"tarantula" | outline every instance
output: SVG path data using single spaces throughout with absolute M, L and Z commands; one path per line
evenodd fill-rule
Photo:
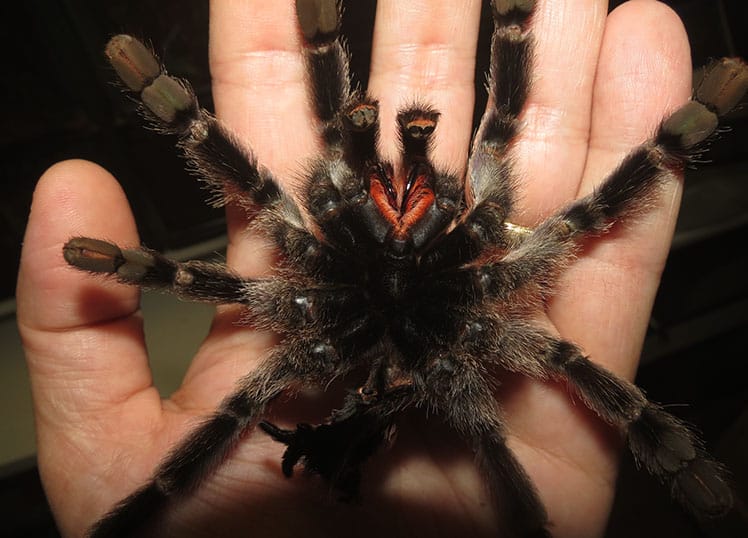
M 532 321 L 532 312 L 542 308 L 564 266 L 571 262 L 582 240 L 606 232 L 614 223 L 644 211 L 670 170 L 688 164 L 718 128 L 718 118 L 736 105 L 748 88 L 748 67 L 738 59 L 723 59 L 710 65 L 692 100 L 663 121 L 650 141 L 633 150 L 594 192 L 567 205 L 532 230 L 506 222 L 514 201 L 514 177 L 509 150 L 518 135 L 532 76 L 533 40 L 530 26 L 535 0 L 495 0 L 489 88 L 491 103 L 474 138 L 465 179 L 435 165 L 429 148 L 440 114 L 428 105 L 412 105 L 397 115 L 402 162 L 388 163 L 377 154 L 378 102 L 350 88 L 347 54 L 340 38 L 340 4 L 335 0 L 296 0 L 314 109 L 320 124 L 325 151 L 310 165 L 299 206 L 261 165 L 212 115 L 200 108 L 188 84 L 167 74 L 149 48 L 127 34 L 113 37 L 105 51 L 126 89 L 138 97 L 143 114 L 159 131 L 175 134 L 191 169 L 212 193 L 215 205 L 237 204 L 246 210 L 254 228 L 269 237 L 282 256 L 273 278 L 245 279 L 220 264 L 195 261 L 177 262 L 146 248 L 124 248 L 95 238 L 75 237 L 64 246 L 64 259 L 78 269 L 112 276 L 123 283 L 169 291 L 189 300 L 243 304 L 248 324 L 278 332 L 280 340 L 257 370 L 244 377 L 211 417 L 194 430 L 157 468 L 151 480 L 117 505 L 90 531 L 93 537 L 131 535 L 152 521 L 172 499 L 190 491 L 234 449 L 243 433 L 255 425 L 285 446 L 281 471 L 290 478 L 297 463 L 324 478 L 347 499 L 357 496 L 363 464 L 390 436 L 403 409 L 420 405 L 440 414 L 458 432 L 473 443 L 487 485 L 514 533 L 523 536 L 549 536 L 548 518 L 530 479 L 507 447 L 501 412 L 494 398 L 490 370 L 498 367 L 542 380 L 561 379 L 601 419 L 622 431 L 637 463 L 668 486 L 676 500 L 697 516 L 717 516 L 731 507 L 732 496 L 721 466 L 708 457 L 694 431 L 647 399 L 637 387 L 591 362 L 577 345 L 552 334 Z M 270 400 L 301 385 L 324 386 L 345 375 L 358 381 L 338 408 L 320 425 L 300 424 L 291 431 L 261 420 Z

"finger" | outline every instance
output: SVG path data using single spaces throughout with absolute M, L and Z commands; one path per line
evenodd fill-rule
M 138 314 L 139 294 L 137 289 L 85 274 L 70 267 L 62 257 L 62 245 L 73 236 L 88 236 L 106 239 L 122 245 L 138 245 L 138 237 L 128 204 L 116 180 L 96 165 L 82 161 L 67 161 L 51 167 L 38 182 L 24 241 L 18 285 L 18 320 L 30 358 L 29 364 L 33 380 L 45 381 L 45 390 L 65 389 L 74 379 L 80 392 L 66 395 L 65 402 L 75 396 L 78 400 L 69 403 L 97 406 L 119 401 L 149 385 L 149 374 Z
M 314 121 L 309 102 L 294 0 L 265 1 L 261 0 L 240 0 L 235 2 L 213 1 L 210 6 L 210 60 L 215 108 L 218 117 L 274 176 L 287 189 L 292 190 L 294 181 L 299 178 L 304 163 L 312 157 L 318 142 L 314 132 Z M 171 397 L 181 408 L 201 412 L 214 406 L 231 388 L 237 379 L 247 372 L 273 341 L 269 336 L 240 326 L 241 310 L 234 306 L 220 306 L 209 335 L 186 374 L 182 387 Z M 226 263 L 245 277 L 257 277 L 269 273 L 274 254 L 264 238 L 248 235 L 246 214 L 241 208 L 227 207 L 229 241 Z
M 590 126 L 590 112 L 596 66 L 607 12 L 607 0 L 538 0 L 537 11 L 532 24 L 535 46 L 533 83 L 522 118 L 522 131 L 515 149 L 516 164 L 520 179 L 519 190 L 519 201 L 512 220 L 525 225 L 534 225 L 573 197 L 577 191 L 584 167 Z
M 234 2 L 212 1 L 210 9 L 210 63 L 213 82 L 213 94 L 217 116 L 225 123 L 284 186 L 291 188 L 295 179 L 299 178 L 302 165 L 312 156 L 317 145 L 308 98 L 300 39 L 293 0 L 242 0 Z M 270 261 L 270 255 L 260 242 L 248 240 L 247 234 L 241 232 L 247 227 L 244 212 L 229 208 L 229 263 L 246 274 L 257 274 L 266 269 Z
M 317 145 L 308 98 L 305 71 L 294 0 L 280 0 L 269 2 L 259 0 L 242 0 L 233 2 L 211 1 L 210 18 L 210 62 L 216 111 L 219 117 L 248 144 L 263 164 L 271 169 L 280 181 L 287 182 L 294 178 L 305 158 L 311 156 Z
M 41 472 L 48 478 L 53 473 L 57 479 L 47 481 L 49 497 L 56 512 L 68 514 L 80 512 L 78 508 L 66 505 L 80 500 L 76 492 L 67 491 L 69 479 L 78 472 L 91 477 L 90 469 L 101 463 L 99 447 L 104 440 L 117 440 L 132 414 L 127 411 L 136 407 L 144 412 L 144 422 L 154 424 L 160 415 L 160 398 L 152 386 L 138 310 L 139 295 L 137 289 L 85 274 L 70 267 L 62 257 L 62 245 L 73 236 L 84 235 L 102 238 L 126 245 L 138 245 L 138 237 L 131 213 L 124 195 L 115 179 L 97 165 L 82 161 L 68 161 L 53 166 L 41 178 L 35 191 L 24 241 L 17 291 L 17 318 L 25 350 L 32 386 Z
M 418 102 L 430 104 L 442 113 L 437 131 L 434 152 L 436 161 L 456 170 L 464 169 L 472 127 L 475 52 L 478 34 L 481 0 L 464 0 L 436 3 L 430 0 L 378 0 L 374 32 L 369 93 L 380 102 L 381 130 L 381 149 L 390 160 L 397 160 L 395 118 L 398 108 Z
M 666 186 L 657 206 L 634 222 L 627 223 L 592 245 L 564 276 L 559 296 L 552 302 L 551 317 L 563 335 L 580 343 L 590 355 L 618 373 L 633 378 L 647 322 L 671 239 L 680 198 L 680 183 L 674 178 Z M 631 0 L 611 13 L 606 29 L 595 84 L 589 157 L 579 195 L 589 193 L 629 150 L 649 138 L 664 115 L 686 101 L 690 92 L 691 79 L 688 40 L 680 20 L 669 7 L 651 0 Z M 566 315 L 573 310 L 574 316 Z

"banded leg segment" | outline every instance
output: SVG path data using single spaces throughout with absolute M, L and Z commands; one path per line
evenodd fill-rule
M 242 438 L 243 433 L 254 425 L 270 401 L 299 382 L 324 384 L 340 373 L 340 358 L 335 349 L 312 341 L 301 341 L 297 345 L 277 347 L 269 358 L 253 372 L 240 381 L 236 391 L 225 399 L 213 415 L 209 417 L 180 443 L 159 466 L 148 483 L 121 501 L 90 530 L 89 538 L 122 538 L 136 536 L 158 523 L 158 519 L 168 508 L 173 499 L 189 494 L 228 457 Z
M 110 40 L 106 48 L 106 55 L 125 87 L 137 97 L 141 104 L 140 111 L 158 131 L 175 134 L 179 137 L 178 145 L 185 155 L 189 167 L 213 194 L 213 203 L 218 206 L 231 202 L 235 202 L 254 212 L 259 208 L 275 203 L 286 197 L 268 170 L 259 165 L 252 154 L 210 114 L 199 106 L 196 96 L 187 82 L 168 75 L 152 52 L 139 41 L 128 35 L 117 35 Z
M 299 267 L 312 267 L 311 273 L 318 264 L 314 259 L 308 260 L 310 248 L 319 250 L 319 243 L 306 229 L 300 211 L 292 199 L 284 193 L 269 171 L 260 165 L 252 154 L 214 117 L 198 105 L 197 98 L 187 82 L 168 75 L 152 52 L 139 41 L 128 35 L 119 35 L 112 38 L 106 47 L 106 54 L 125 87 L 134 94 L 141 103 L 140 112 L 158 131 L 178 135 L 178 145 L 187 160 L 187 166 L 212 194 L 210 202 L 215 206 L 235 204 L 243 208 L 250 219 L 259 215 L 263 226 L 286 257 Z
M 63 249 L 63 255 L 69 264 L 81 270 L 114 276 L 121 282 L 148 288 L 169 291 L 186 299 L 216 303 L 246 303 L 248 287 L 255 281 L 246 280 L 234 274 L 225 265 L 198 261 L 178 262 L 170 259 L 155 251 L 146 248 L 122 249 L 113 243 L 79 236 L 67 242 Z
M 496 323 L 488 318 L 474 321 L 469 337 L 462 343 L 468 346 L 468 352 L 497 362 L 507 369 L 540 379 L 555 378 L 564 380 L 589 408 L 603 420 L 625 432 L 629 448 L 638 464 L 671 488 L 673 497 L 695 515 L 708 517 L 723 514 L 732 506 L 732 494 L 721 466 L 708 456 L 696 434 L 681 421 L 647 399 L 635 385 L 618 377 L 586 358 L 577 346 L 554 336 L 541 329 L 525 323 Z
M 322 135 L 327 148 L 341 147 L 343 137 L 340 113 L 344 106 L 349 103 L 351 97 L 348 53 L 342 43 L 340 36 L 340 23 L 341 7 L 338 0 L 296 0 L 296 11 L 303 38 L 305 43 L 304 54 L 307 66 L 311 97 L 315 112 L 322 125 Z
M 498 406 L 482 375 L 464 364 L 455 375 L 459 378 L 452 384 L 466 388 L 457 394 L 449 390 L 441 391 L 433 390 L 430 398 L 433 404 L 447 419 L 454 428 L 473 444 L 481 471 L 487 483 L 501 521 L 506 527 L 507 536 L 527 538 L 551 538 L 547 529 L 548 519 L 545 509 L 530 478 L 506 444 L 505 429 Z
M 664 120 L 651 140 L 633 150 L 599 186 L 594 192 L 573 202 L 545 221 L 502 259 L 487 265 L 461 268 L 436 277 L 440 281 L 449 280 L 463 282 L 472 293 L 458 302 L 479 302 L 488 297 L 507 299 L 517 290 L 524 290 L 529 283 L 538 287 L 533 292 L 538 298 L 551 293 L 557 276 L 574 257 L 583 238 L 606 232 L 614 223 L 645 211 L 655 201 L 662 183 L 670 177 L 673 169 L 680 169 L 705 150 L 718 127 L 719 117 L 736 105 L 748 89 L 748 66 L 740 59 L 722 59 L 708 68 L 704 79 L 695 92 L 694 98 Z
M 537 3 L 533 0 L 492 0 L 494 21 L 488 89 L 490 99 L 473 144 L 468 168 L 469 210 L 465 217 L 424 260 L 424 265 L 435 270 L 462 265 L 471 261 L 487 248 L 503 248 L 514 243 L 514 234 L 503 225 L 514 204 L 515 181 L 510 150 L 519 133 L 520 127 L 519 117 L 526 103 L 531 84 L 533 40 L 529 25 Z
M 494 201 L 507 213 L 511 208 L 510 157 L 507 151 L 519 132 L 519 117 L 525 106 L 530 89 L 533 48 L 533 39 L 529 26 L 535 7 L 535 0 L 494 0 L 492 4 L 494 19 L 488 90 L 491 104 L 483 117 L 473 148 L 470 165 L 469 178 L 476 210 L 485 201 Z
M 122 249 L 113 243 L 87 238 L 73 238 L 64 246 L 65 260 L 76 268 L 90 272 L 113 276 L 122 283 L 170 292 L 187 300 L 226 304 L 237 303 L 246 307 L 243 321 L 251 323 L 253 327 L 272 330 L 282 334 L 303 332 L 307 335 L 321 338 L 334 333 L 339 337 L 339 344 L 347 350 L 357 349 L 356 342 L 369 342 L 369 337 L 363 338 L 360 333 L 372 333 L 371 318 L 362 306 L 366 304 L 365 295 L 355 286 L 339 285 L 335 286 L 311 285 L 303 279 L 246 279 L 234 274 L 224 265 L 199 261 L 177 262 L 149 249 Z
M 731 507 L 733 502 L 732 491 L 727 482 L 724 469 L 708 455 L 696 433 L 684 423 L 647 399 L 636 386 L 615 376 L 603 368 L 590 361 L 572 344 L 560 340 L 555 343 L 555 351 L 547 356 L 552 375 L 564 378 L 580 396 L 587 406 L 608 422 L 622 428 L 626 433 L 627 443 L 636 462 L 671 489 L 672 497 L 697 517 L 714 517 L 726 513 Z

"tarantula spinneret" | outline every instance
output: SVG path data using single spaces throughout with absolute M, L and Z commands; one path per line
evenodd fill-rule
M 241 379 L 233 393 L 159 465 L 151 480 L 112 509 L 90 532 L 93 537 L 133 535 L 154 521 L 172 500 L 191 491 L 238 444 L 242 433 L 256 425 L 285 446 L 281 472 L 290 477 L 298 463 L 325 479 L 346 498 L 357 497 L 362 465 L 390 436 L 403 409 L 420 406 L 433 410 L 472 444 L 496 506 L 517 536 L 550 536 L 548 518 L 530 479 L 506 445 L 506 434 L 488 370 L 496 366 L 541 380 L 563 379 L 576 396 L 604 421 L 621 430 L 637 463 L 662 481 L 678 502 L 697 516 L 717 516 L 731 507 L 732 496 L 721 467 L 707 455 L 694 431 L 647 399 L 638 388 L 590 361 L 577 346 L 531 321 L 584 239 L 604 233 L 616 222 L 644 211 L 671 170 L 687 165 L 718 129 L 718 119 L 738 103 L 748 88 L 748 67 L 738 59 L 722 59 L 709 66 L 691 101 L 666 118 L 649 141 L 633 150 L 593 193 L 573 201 L 531 230 L 506 222 L 514 201 L 514 173 L 509 150 L 518 136 L 532 76 L 534 0 L 495 0 L 489 88 L 491 103 L 475 136 L 465 179 L 440 168 L 431 157 L 431 142 L 440 114 L 429 105 L 414 105 L 398 112 L 401 162 L 385 162 L 377 153 L 379 118 L 377 101 L 350 88 L 347 53 L 340 39 L 340 6 L 336 0 L 296 0 L 313 107 L 318 120 L 325 150 L 310 166 L 299 205 L 212 115 L 200 108 L 188 84 L 167 74 L 151 51 L 134 38 L 121 34 L 111 39 L 105 52 L 127 90 L 139 98 L 143 115 L 160 131 L 175 134 L 190 168 L 211 192 L 215 205 L 234 204 L 245 209 L 254 229 L 270 238 L 282 257 L 273 278 L 242 278 L 223 265 L 196 261 L 177 262 L 147 248 L 126 248 L 100 240 L 77 236 L 64 245 L 65 260 L 77 269 L 111 276 L 126 284 L 169 291 L 189 300 L 243 304 L 249 324 L 277 332 L 281 339 L 256 370 Z M 302 424 L 290 431 L 261 420 L 268 402 L 302 385 L 326 386 L 333 378 L 357 379 L 340 407 L 319 425 Z

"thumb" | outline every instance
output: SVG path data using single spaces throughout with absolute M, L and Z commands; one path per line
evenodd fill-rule
M 102 168 L 86 161 L 67 161 L 53 166 L 41 178 L 35 191 L 23 246 L 17 291 L 17 317 L 32 384 L 40 468 L 53 508 L 58 514 L 65 511 L 64 503 L 82 502 L 69 487 L 74 476 L 96 475 L 90 469 L 105 460 L 100 454 L 101 446 L 118 438 L 129 418 L 160 417 L 160 399 L 151 382 L 138 306 L 139 290 L 76 271 L 65 262 L 62 255 L 62 246 L 73 236 L 84 235 L 106 239 L 125 245 L 138 245 L 138 237 L 133 218 L 125 196 L 116 180 Z

